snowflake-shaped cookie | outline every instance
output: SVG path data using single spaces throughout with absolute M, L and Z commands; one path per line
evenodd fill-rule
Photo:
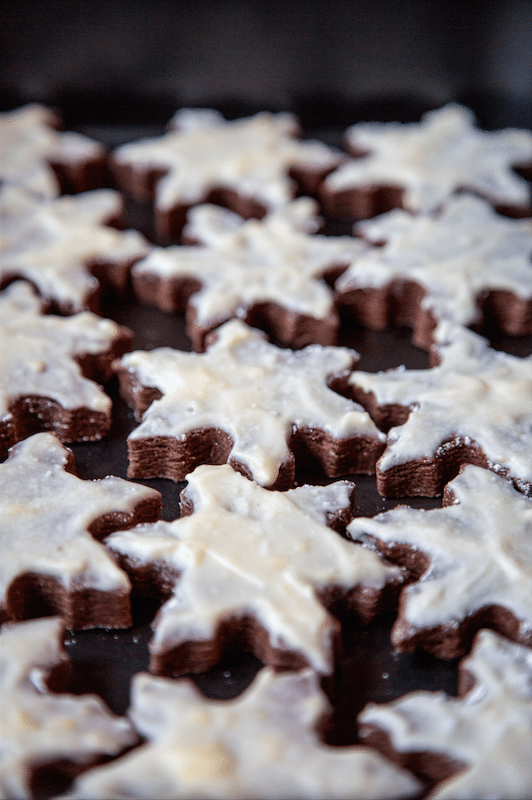
M 330 383 L 344 381 L 357 354 L 345 348 L 311 345 L 299 351 L 281 349 L 269 343 L 261 333 L 236 320 L 231 320 L 217 330 L 215 340 L 202 355 L 163 348 L 147 352 L 138 351 L 124 356 L 116 366 L 124 395 L 143 422 L 128 437 L 130 477 L 168 477 L 179 482 L 199 463 L 223 463 L 228 461 L 262 485 L 272 488 L 287 488 L 292 485 L 296 459 L 319 463 L 328 476 L 336 477 L 354 472 L 373 473 L 376 461 L 383 449 L 385 438 L 362 408 L 329 388 Z
M 389 429 L 387 448 L 377 465 L 377 484 L 381 495 L 392 497 L 418 494 L 433 496 L 440 494 L 445 483 L 453 477 L 462 463 L 477 463 L 507 477 L 524 494 L 532 494 L 532 356 L 523 359 L 490 349 L 485 339 L 462 327 L 441 322 L 434 331 L 435 349 L 440 364 L 430 370 L 407 370 L 402 367 L 386 372 L 373 374 L 356 371 L 349 377 L 353 396 L 367 407 L 381 426 Z
M 184 109 L 173 118 L 171 130 L 163 136 L 123 145 L 116 150 L 113 158 L 115 173 L 122 186 L 140 200 L 149 200 L 155 185 L 156 225 L 161 238 L 175 238 L 182 228 L 187 207 L 205 202 L 219 202 L 246 216 L 261 216 L 266 212 L 282 208 L 295 197 L 296 184 L 291 176 L 295 175 L 304 185 L 307 194 L 312 192 L 321 178 L 340 163 L 343 156 L 319 141 L 297 141 L 298 125 L 294 116 L 287 113 L 272 114 L 267 112 L 228 122 L 218 112 L 202 109 Z
M 315 729 L 330 708 L 315 674 L 308 669 L 297 674 L 276 674 L 266 667 L 259 673 L 250 687 L 238 698 L 228 701 L 208 701 L 188 681 L 170 681 L 143 673 L 134 678 L 132 720 L 147 741 L 140 748 L 110 765 L 89 771 L 76 782 L 68 798 L 134 798 L 157 797 L 186 798 L 279 798 L 361 798 L 379 800 L 416 797 L 422 786 L 411 774 L 397 767 L 375 751 L 365 747 L 333 748 L 322 743 Z
M 532 220 L 511 220 L 494 212 L 486 202 L 472 196 L 463 195 L 449 200 L 439 214 L 414 216 L 401 210 L 395 210 L 373 220 L 358 225 L 357 230 L 365 239 L 383 246 L 373 248 L 355 260 L 334 285 L 341 300 L 369 327 L 382 329 L 395 322 L 396 306 L 395 295 L 405 296 L 405 284 L 413 283 L 418 289 L 412 307 L 406 310 L 401 304 L 398 312 L 403 322 L 408 314 L 415 331 L 415 341 L 425 347 L 432 343 L 424 340 L 424 331 L 433 327 L 427 320 L 445 319 L 458 324 L 469 326 L 481 323 L 485 312 L 497 322 L 498 327 L 508 334 L 532 333 Z
M 189 213 L 185 232 L 204 246 L 177 246 L 153 249 L 147 258 L 137 264 L 131 273 L 137 297 L 166 311 L 177 311 L 188 305 L 187 332 L 196 350 L 203 350 L 206 334 L 230 318 L 237 317 L 270 330 L 277 339 L 292 346 L 301 346 L 314 342 L 325 345 L 336 343 L 339 324 L 332 291 L 322 278 L 328 273 L 337 274 L 366 249 L 362 242 L 347 236 L 339 237 L 309 235 L 306 230 L 315 228 L 317 205 L 308 198 L 299 198 L 281 212 L 268 214 L 261 220 L 245 220 L 232 212 L 213 205 L 196 206 Z
M 361 732 L 371 742 L 375 730 L 383 731 L 401 763 L 416 766 L 446 763 L 449 777 L 438 785 L 429 796 L 431 800 L 508 799 L 521 800 L 532 795 L 532 649 L 509 642 L 492 631 L 483 630 L 478 635 L 471 655 L 461 663 L 464 688 L 459 699 L 448 697 L 443 693 L 413 692 L 389 704 L 367 706 L 359 718 L 363 726 Z M 433 758 L 416 759 L 417 754 L 429 752 Z
M 108 188 L 47 201 L 23 201 L 20 191 L 16 193 L 11 187 L 6 187 L 1 204 L 7 223 L 3 234 L 2 249 L 0 253 L 0 283 L 4 284 L 16 278 L 22 278 L 31 282 L 48 304 L 68 314 L 87 309 L 97 310 L 100 286 L 109 287 L 123 294 L 127 286 L 129 270 L 134 262 L 146 256 L 149 251 L 149 245 L 142 235 L 135 231 L 120 231 L 110 226 L 108 222 L 119 221 L 123 214 L 123 204 L 119 194 Z
M 28 283 L 16 282 L 0 295 L 0 336 L 2 344 L 0 351 L 0 455 L 5 457 L 7 447 L 37 430 L 53 430 L 64 442 L 100 439 L 108 430 L 111 423 L 111 400 L 95 381 L 109 378 L 111 361 L 127 349 L 131 341 L 131 332 L 110 320 L 103 319 L 90 312 L 83 312 L 67 318 L 42 314 L 41 302 Z
M 348 533 L 354 540 L 367 542 L 392 560 L 410 567 L 416 582 L 402 591 L 399 616 L 392 633 L 393 643 L 402 650 L 410 650 L 419 645 L 442 657 L 453 658 L 465 652 L 475 630 L 484 626 L 491 627 L 518 641 L 532 646 L 532 500 L 517 492 L 508 481 L 479 466 L 467 465 L 446 489 L 444 508 L 422 511 L 401 506 L 370 519 L 358 518 L 349 523 Z
M 160 510 L 160 494 L 156 491 L 113 476 L 94 481 L 79 480 L 75 475 L 72 453 L 52 434 L 39 433 L 13 446 L 7 461 L 0 466 L 2 527 L 1 532 L 2 557 L 0 567 L 0 618 L 17 620 L 54 613 L 62 614 L 70 628 L 111 627 L 126 627 L 130 624 L 129 601 L 130 584 L 126 576 L 116 565 L 103 546 L 97 541 L 112 531 L 139 522 L 156 519 Z
M 104 758 L 115 757 L 139 740 L 130 722 L 112 714 L 99 697 L 92 695 L 77 696 L 57 693 L 64 680 L 58 681 L 69 662 L 62 644 L 64 624 L 56 618 L 24 622 L 4 629 L 0 635 L 0 768 L 0 795 L 7 798 L 34 798 L 33 783 L 37 774 L 42 773 L 43 782 L 47 770 L 76 774 Z M 53 692 L 47 686 L 52 676 Z
M 139 572 L 145 585 L 147 571 L 153 572 L 155 585 L 165 575 L 165 594 L 174 586 L 170 599 L 163 605 L 155 621 L 155 633 L 151 644 L 152 670 L 165 675 L 204 670 L 218 662 L 225 649 L 236 641 L 269 663 L 279 667 L 308 665 L 325 674 L 332 670 L 337 623 L 329 614 L 323 603 L 343 604 L 369 621 L 386 602 L 390 587 L 401 580 L 402 571 L 385 565 L 377 555 L 346 540 L 327 526 L 328 515 L 349 511 L 352 485 L 344 481 L 324 487 L 301 487 L 285 493 L 268 491 L 233 470 L 229 465 L 198 467 L 188 478 L 185 509 L 195 512 L 170 523 L 162 521 L 111 535 L 106 542 L 133 576 Z
M 78 133 L 58 131 L 59 120 L 52 110 L 38 104 L 29 104 L 13 111 L 0 113 L 0 134 L 2 145 L 0 152 L 0 180 L 20 186 L 40 197 L 53 198 L 59 195 L 63 186 L 69 191 L 82 191 L 101 187 L 105 175 L 104 169 L 105 151 L 102 145 Z
M 513 129 L 490 132 L 477 129 L 472 111 L 456 104 L 450 104 L 424 115 L 420 123 L 358 123 L 347 130 L 346 139 L 349 149 L 360 157 L 343 164 L 326 178 L 323 185 L 325 205 L 334 210 L 353 213 L 359 218 L 365 218 L 398 205 L 410 211 L 428 213 L 436 210 L 455 193 L 464 190 L 480 195 L 496 206 L 528 215 L 531 209 L 530 191 L 527 182 L 516 174 L 511 167 L 532 166 L 532 131 Z M 373 191 L 375 195 L 359 205 L 357 192 L 367 195 Z M 390 190 L 390 196 L 386 198 L 385 190 Z

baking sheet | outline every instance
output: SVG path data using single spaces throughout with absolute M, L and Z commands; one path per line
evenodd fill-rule
M 453 696 L 457 687 L 457 663 L 441 661 L 420 651 L 408 654 L 395 654 L 389 640 L 393 616 L 366 627 L 347 622 L 343 629 L 344 651 L 337 664 L 334 678 L 326 687 L 333 703 L 334 713 L 327 739 L 330 744 L 345 745 L 357 742 L 356 716 L 368 701 L 385 702 L 414 689 L 443 690 Z M 67 634 L 66 645 L 73 663 L 71 690 L 77 693 L 98 692 L 114 712 L 123 714 L 128 708 L 130 679 L 134 673 L 148 668 L 148 644 L 151 633 L 150 623 L 156 611 L 156 605 L 135 602 L 133 628 L 124 631 L 96 630 Z M 360 352 L 359 369 L 375 371 L 404 364 L 407 368 L 428 369 L 428 354 L 412 345 L 408 329 L 380 332 L 364 330 L 352 322 L 344 321 L 339 342 Z M 107 388 L 114 401 L 114 423 L 104 442 L 73 444 L 78 476 L 87 479 L 101 478 L 109 474 L 127 477 L 127 435 L 136 425 L 132 412 L 118 395 L 116 380 L 112 378 Z M 190 351 L 182 316 L 166 314 L 131 301 L 108 305 L 102 313 L 131 328 L 135 335 L 133 349 L 152 349 L 162 345 Z M 207 697 L 230 698 L 242 692 L 262 665 L 250 654 L 238 653 L 207 673 L 192 678 Z M 377 492 L 374 477 L 347 475 L 355 482 L 357 513 L 368 517 L 404 502 L 419 508 L 432 508 L 441 505 L 441 498 L 406 498 L 400 501 L 383 499 Z M 144 136 L 161 134 L 162 127 L 149 125 L 109 125 L 77 125 L 78 130 L 98 139 L 110 147 Z M 143 482 L 158 489 L 163 495 L 163 519 L 177 518 L 179 491 L 184 485 L 161 479 Z M 152 209 L 128 202 L 128 226 L 135 227 L 153 240 Z M 522 357 L 532 352 L 532 337 L 497 337 L 491 339 L 494 346 Z M 321 127 L 319 135 L 330 144 L 340 145 L 341 130 Z M 332 222 L 328 227 L 328 233 L 348 233 L 351 224 Z M 319 476 L 298 476 L 303 480 L 320 482 Z

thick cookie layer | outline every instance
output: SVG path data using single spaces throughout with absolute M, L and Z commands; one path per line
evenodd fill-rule
M 130 465 L 128 475 L 134 478 L 167 477 L 179 482 L 200 463 L 220 464 L 227 461 L 262 485 L 271 488 L 289 488 L 293 483 L 296 463 L 317 464 L 330 478 L 357 472 L 371 474 L 384 447 L 385 437 L 361 407 L 332 390 L 328 385 L 345 383 L 356 354 L 347 348 L 311 346 L 299 351 L 281 349 L 267 342 L 264 335 L 237 320 L 231 320 L 217 330 L 215 339 L 205 353 L 199 354 L 161 348 L 148 352 L 138 351 L 124 356 L 116 365 L 123 395 L 142 422 L 128 437 Z
M 294 116 L 288 113 L 271 114 L 267 112 L 228 122 L 217 111 L 201 109 L 183 109 L 173 117 L 170 131 L 163 136 L 131 143 L 118 148 L 113 155 L 112 166 L 120 186 L 138 200 L 147 201 L 155 195 L 156 227 L 161 241 L 176 240 L 180 235 L 189 207 L 209 201 L 226 206 L 244 217 L 262 217 L 265 213 L 282 208 L 294 198 L 299 184 L 305 194 L 314 194 L 322 178 L 341 162 L 342 155 L 318 141 L 298 141 L 299 126 Z
M 399 569 L 386 566 L 378 556 L 349 542 L 328 526 L 329 518 L 350 515 L 353 486 L 345 481 L 322 487 L 302 487 L 283 493 L 265 490 L 227 466 L 200 466 L 189 476 L 184 496 L 186 515 L 171 523 L 161 521 L 109 536 L 106 544 L 120 556 L 120 562 L 142 592 L 167 598 L 155 621 L 155 634 L 151 644 L 151 670 L 166 675 L 205 671 L 236 647 L 248 650 L 275 668 L 299 668 L 307 664 L 325 674 L 332 670 L 339 624 L 325 608 L 348 611 L 367 623 L 391 603 L 403 575 Z
M 512 168 L 525 168 L 528 174 L 532 168 L 532 131 L 513 129 L 490 132 L 477 129 L 472 112 L 456 103 L 424 114 L 420 123 L 359 123 L 346 130 L 347 147 L 357 158 L 349 161 L 327 176 L 322 186 L 321 198 L 326 214 L 354 219 L 365 219 L 399 206 L 415 213 L 432 213 L 457 192 L 466 191 L 483 197 L 498 209 L 512 216 L 531 216 L 532 210 L 529 185 Z
M 474 634 L 480 627 L 490 627 L 518 642 L 532 647 L 532 500 L 517 492 L 508 481 L 481 467 L 467 465 L 446 488 L 443 508 L 424 511 L 401 506 L 370 519 L 357 518 L 348 525 L 348 535 L 356 541 L 362 541 L 391 561 L 407 568 L 414 583 L 401 592 L 398 618 L 392 631 L 392 641 L 397 648 L 407 651 L 419 646 L 442 658 L 455 658 L 467 652 Z
M 51 787 L 60 793 L 76 775 L 95 764 L 116 756 L 138 742 L 138 737 L 129 720 L 114 716 L 98 696 L 92 695 L 77 696 L 64 693 L 68 686 L 69 661 L 62 643 L 64 624 L 59 619 L 53 618 L 6 626 L 0 634 L 0 716 L 2 733 L 0 793 L 5 798 L 28 798 L 36 796 L 49 796 Z
M 97 627 L 127 627 L 131 624 L 129 595 L 130 585 L 126 575 L 120 570 L 99 540 L 115 530 L 158 518 L 161 506 L 160 492 L 114 477 L 85 482 L 76 477 L 72 454 L 53 434 L 39 433 L 12 447 L 8 460 L 0 466 L 2 485 L 2 558 L 0 570 L 0 619 L 19 620 L 53 614 L 61 614 L 70 630 Z

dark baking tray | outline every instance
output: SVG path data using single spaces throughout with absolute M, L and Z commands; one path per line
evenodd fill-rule
M 414 689 L 443 690 L 453 696 L 457 689 L 457 663 L 441 661 L 421 651 L 405 654 L 394 653 L 389 637 L 393 616 L 366 627 L 347 622 L 343 628 L 343 653 L 337 662 L 334 679 L 326 685 L 335 711 L 326 741 L 334 745 L 357 743 L 356 716 L 368 701 L 385 702 Z M 151 633 L 150 623 L 156 611 L 156 606 L 134 601 L 134 626 L 127 630 L 94 630 L 67 634 L 66 643 L 73 665 L 71 689 L 76 693 L 97 692 L 116 713 L 125 713 L 128 707 L 130 680 L 133 674 L 148 667 L 148 644 Z M 380 333 L 366 330 L 351 322 L 343 320 L 340 344 L 352 347 L 361 354 L 359 369 L 375 371 L 404 364 L 407 368 L 428 369 L 428 354 L 411 344 L 411 332 L 405 328 Z M 118 395 L 116 381 L 112 378 L 107 387 L 114 403 L 114 419 L 112 429 L 104 441 L 72 445 L 79 477 L 87 479 L 101 478 L 109 474 L 127 477 L 127 435 L 136 425 L 131 411 Z M 110 303 L 103 310 L 103 314 L 131 328 L 135 334 L 133 349 L 151 349 L 164 345 L 190 351 L 190 343 L 185 334 L 183 317 L 144 307 L 131 299 L 121 304 Z M 146 135 L 155 135 L 163 132 L 161 106 L 151 117 L 148 106 L 132 120 L 109 121 L 109 109 L 104 102 L 100 121 L 97 103 L 84 107 L 90 111 L 83 123 L 82 103 L 70 103 L 66 119 L 67 125 L 100 140 L 110 148 Z M 340 146 L 344 124 L 362 119 L 397 119 L 408 121 L 426 109 L 397 101 L 392 104 L 364 104 L 352 112 L 351 119 L 334 119 L 330 109 L 307 109 L 305 135 L 318 136 L 328 143 Z M 262 664 L 250 654 L 236 653 L 209 672 L 191 677 L 208 697 L 231 698 L 243 691 Z M 404 502 L 418 508 L 433 508 L 441 505 L 441 499 L 405 498 L 400 501 L 383 499 L 377 492 L 374 477 L 349 476 L 355 482 L 357 515 L 370 516 Z M 163 519 L 171 520 L 179 515 L 178 494 L 184 485 L 161 479 L 143 482 L 161 491 L 163 498 Z M 149 239 L 154 240 L 151 209 L 128 201 L 128 225 L 142 231 Z M 522 357 L 532 353 L 532 338 L 495 336 L 490 340 L 495 347 Z M 352 224 L 336 221 L 328 225 L 329 234 L 349 233 Z M 248 109 L 222 108 L 230 117 L 244 113 Z M 300 480 L 320 482 L 319 476 L 299 475 Z

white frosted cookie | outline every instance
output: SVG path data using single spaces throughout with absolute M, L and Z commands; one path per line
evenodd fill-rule
M 231 320 L 217 330 L 215 341 L 201 354 L 161 348 L 148 352 L 138 351 L 124 356 L 117 364 L 122 392 L 142 422 L 128 437 L 130 477 L 168 477 L 179 482 L 199 463 L 223 463 L 228 460 L 263 486 L 285 488 L 292 486 L 296 459 L 316 460 L 330 478 L 355 472 L 373 472 L 375 463 L 384 446 L 385 438 L 362 408 L 329 388 L 328 384 L 346 379 L 357 354 L 345 348 L 311 345 L 300 351 L 281 349 L 267 342 L 263 334 L 237 320 Z
M 42 304 L 29 284 L 17 281 L 0 294 L 0 451 L 5 457 L 6 447 L 38 430 L 54 430 L 63 441 L 99 440 L 108 430 L 111 423 L 112 401 L 97 382 L 109 378 L 111 360 L 125 351 L 131 342 L 131 332 L 111 320 L 103 319 L 88 311 L 67 318 L 42 314 Z
M 490 348 L 486 340 L 465 328 L 441 322 L 434 331 L 435 353 L 440 362 L 430 370 L 409 370 L 402 367 L 377 374 L 354 371 L 349 380 L 353 396 L 367 408 L 382 427 L 389 427 L 387 448 L 377 464 L 377 484 L 381 495 L 393 497 L 417 494 L 432 496 L 440 494 L 445 483 L 455 475 L 461 463 L 476 463 L 507 477 L 521 491 L 528 495 L 532 494 L 532 356 L 520 358 Z
M 362 737 L 365 732 L 370 742 L 375 730 L 383 731 L 400 762 L 420 766 L 415 754 L 431 754 L 423 759 L 425 765 L 431 766 L 431 761 L 447 763 L 449 777 L 439 783 L 429 796 L 433 800 L 498 800 L 521 800 L 532 795 L 532 649 L 509 642 L 488 629 L 478 633 L 471 655 L 461 663 L 460 668 L 465 675 L 466 688 L 459 699 L 447 696 L 443 693 L 414 692 L 388 704 L 367 706 L 359 717 Z
M 237 317 L 270 329 L 276 338 L 286 344 L 301 346 L 314 342 L 335 345 L 340 321 L 335 308 L 333 291 L 322 278 L 328 273 L 338 274 L 365 250 L 364 243 L 349 236 L 337 237 L 308 234 L 318 226 L 317 204 L 309 198 L 299 198 L 282 211 L 269 213 L 261 220 L 247 220 L 223 208 L 211 205 L 200 205 L 190 210 L 184 234 L 203 245 L 154 248 L 146 258 L 135 265 L 132 275 L 134 289 L 141 300 L 171 312 L 187 307 L 187 332 L 196 350 L 202 350 L 207 333 L 230 318 Z
M 532 332 L 532 220 L 512 220 L 495 213 L 489 204 L 475 196 L 461 195 L 449 200 L 438 213 L 429 215 L 414 215 L 398 209 L 366 222 L 358 224 L 355 230 L 367 241 L 380 245 L 369 250 L 351 263 L 334 285 L 341 302 L 352 309 L 362 322 L 376 328 L 387 327 L 395 321 L 391 316 L 397 303 L 391 302 L 397 292 L 404 294 L 404 283 L 414 283 L 419 289 L 419 297 L 409 310 L 402 307 L 399 312 L 404 318 L 409 313 L 418 340 L 422 337 L 421 330 L 427 315 L 433 320 L 445 319 L 458 324 L 469 326 L 482 323 L 487 294 L 491 295 L 487 309 L 500 329 L 509 334 L 523 334 Z
M 141 747 L 110 765 L 91 770 L 77 780 L 67 800 L 78 798 L 164 798 L 269 799 L 294 798 L 379 800 L 417 797 L 422 785 L 409 773 L 396 767 L 375 751 L 365 747 L 333 748 L 320 742 L 316 727 L 329 707 L 315 674 L 308 670 L 295 674 L 276 674 L 265 667 L 241 697 L 227 701 L 206 700 L 190 682 L 172 681 L 141 674 L 134 678 L 131 718 L 147 741 Z
M 68 662 L 62 643 L 64 625 L 58 618 L 49 618 L 5 627 L 0 634 L 0 793 L 3 798 L 17 798 L 24 799 L 34 797 L 33 784 L 37 772 L 41 774 L 40 783 L 46 784 L 45 775 L 50 772 L 73 776 L 104 759 L 116 756 L 138 741 L 138 737 L 129 721 L 112 714 L 99 697 L 92 695 L 77 696 L 59 692 L 66 681 L 58 681 Z M 54 692 L 49 690 L 47 682 L 51 675 Z
M 130 623 L 129 599 L 130 585 L 128 578 L 118 567 L 98 539 L 119 528 L 159 517 L 160 493 L 154 490 L 113 476 L 90 482 L 75 477 L 72 453 L 52 434 L 38 433 L 15 445 L 4 463 L 0 465 L 1 485 L 1 513 L 0 618 L 17 620 L 54 613 L 63 616 L 70 628 L 111 627 L 127 627 Z
M 118 193 L 107 188 L 47 201 L 23 201 L 21 193 L 7 187 L 2 199 L 2 212 L 7 224 L 2 234 L 2 248 L 0 252 L 0 284 L 20 277 L 30 281 L 48 304 L 58 308 L 64 313 L 74 313 L 88 308 L 92 310 L 98 307 L 98 293 L 101 285 L 122 292 L 126 290 L 130 266 L 136 261 L 146 256 L 149 251 L 148 241 L 136 231 L 119 231 L 107 223 L 120 219 L 123 214 L 123 201 Z
M 370 519 L 357 518 L 348 525 L 348 535 L 356 541 L 364 541 L 393 561 L 410 569 L 415 582 L 402 590 L 399 615 L 392 632 L 392 642 L 402 650 L 412 650 L 417 644 L 443 658 L 452 658 L 464 654 L 475 630 L 483 626 L 489 626 L 519 642 L 532 646 L 532 500 L 517 492 L 508 481 L 481 467 L 467 465 L 447 487 L 443 509 L 417 510 L 401 506 Z
M 296 184 L 290 175 L 297 173 L 298 178 L 307 180 L 307 188 L 340 163 L 342 155 L 319 141 L 301 141 L 297 139 L 298 125 L 294 116 L 288 113 L 275 114 L 266 112 L 229 122 L 212 109 L 184 109 L 173 118 L 171 130 L 162 136 L 123 145 L 116 150 L 113 157 L 115 173 L 122 186 L 140 200 L 149 199 L 155 182 L 156 223 L 161 237 L 175 237 L 184 222 L 183 209 L 215 198 L 245 216 L 260 216 L 266 212 L 282 208 L 295 197 Z
M 81 191 L 99 186 L 104 177 L 103 165 L 105 160 L 105 149 L 98 143 L 78 133 L 58 131 L 59 121 L 53 110 L 34 103 L 0 114 L 0 136 L 2 144 L 0 151 L 0 180 L 23 187 L 39 197 L 54 198 L 61 194 L 61 183 L 65 181 L 70 191 Z
M 165 577 L 165 591 L 174 586 L 170 597 L 158 613 L 151 645 L 152 670 L 164 675 L 203 671 L 219 661 L 224 649 L 236 639 L 267 663 L 290 668 L 308 664 L 324 674 L 332 671 L 337 624 L 323 604 L 340 603 L 369 621 L 385 604 L 390 588 L 400 582 L 402 571 L 385 565 L 377 555 L 346 540 L 326 524 L 327 513 L 349 509 L 351 485 L 345 482 L 283 493 L 264 489 L 225 465 L 199 467 L 187 477 L 186 508 L 194 512 L 171 523 L 163 521 L 114 534 L 105 541 L 134 579 L 137 573 L 145 583 L 147 571 Z
M 419 123 L 357 123 L 346 130 L 346 144 L 358 157 L 343 164 L 326 178 L 323 187 L 334 207 L 334 196 L 358 190 L 366 193 L 373 188 L 392 188 L 396 190 L 389 207 L 398 204 L 409 211 L 427 213 L 436 210 L 453 195 L 463 190 L 482 196 L 495 206 L 506 207 L 529 215 L 531 208 L 530 190 L 527 182 L 513 171 L 512 166 L 532 166 L 532 132 L 513 128 L 492 132 L 478 129 L 472 111 L 456 104 L 448 104 L 442 108 L 426 113 Z M 361 218 L 374 215 L 379 209 L 372 208 L 370 199 L 367 214 L 355 214 Z

